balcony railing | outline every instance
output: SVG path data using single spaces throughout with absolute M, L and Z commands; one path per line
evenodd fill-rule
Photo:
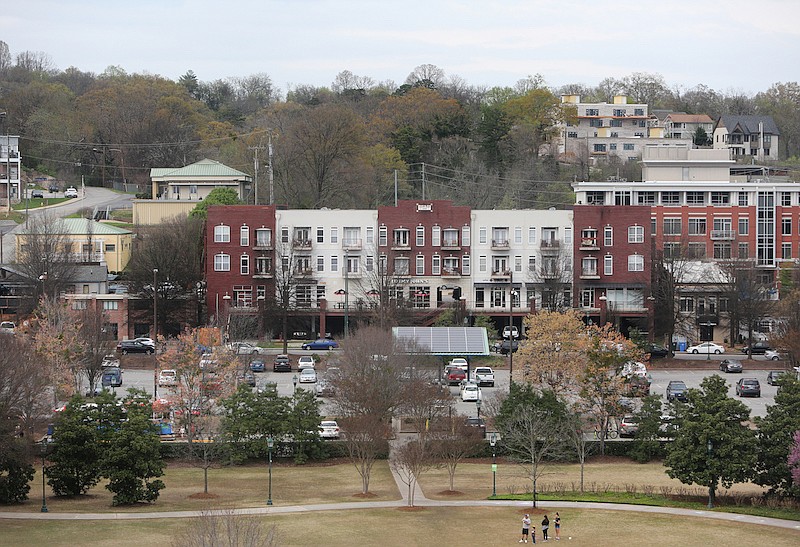
M 344 239 L 342 242 L 342 246 L 344 250 L 362 250 L 362 240 L 358 238 L 351 238 L 349 239 Z
M 511 271 L 509 270 L 493 270 L 491 274 L 491 278 L 494 279 L 501 279 L 505 280 L 509 278 L 511 275 Z
M 296 277 L 311 277 L 312 275 L 312 270 L 309 268 L 295 268 L 293 271 L 293 276 Z
M 511 246 L 508 239 L 493 239 L 491 245 L 492 249 L 496 249 L 499 250 L 503 249 L 507 249 Z
M 461 248 L 459 244 L 457 239 L 447 240 L 447 239 L 442 242 L 441 248 L 444 250 L 460 250 Z
M 96 251 L 92 252 L 71 253 L 70 257 L 72 261 L 77 262 L 102 262 L 104 259 L 104 253 L 101 251 Z
M 711 240 L 736 240 L 736 231 L 732 230 L 711 230 Z
M 309 249 L 312 247 L 312 243 L 310 239 L 301 239 L 295 238 L 293 241 L 293 247 L 296 249 Z
M 598 250 L 599 248 L 597 241 L 597 238 L 582 238 L 580 245 L 580 250 Z
M 580 277 L 582 279 L 599 279 L 600 277 L 597 269 L 592 268 L 590 269 L 582 269 Z
M 273 275 L 272 271 L 268 270 L 264 270 L 260 271 L 254 271 L 253 276 L 253 278 L 258 279 L 268 279 L 273 277 Z
M 273 246 L 272 240 L 257 240 L 252 248 L 255 250 L 272 250 Z
M 409 241 L 395 240 L 393 240 L 392 243 L 391 249 L 394 250 L 410 250 L 411 246 Z
M 453 278 L 457 278 L 461 277 L 460 271 L 456 268 L 443 268 L 442 270 L 441 277 Z

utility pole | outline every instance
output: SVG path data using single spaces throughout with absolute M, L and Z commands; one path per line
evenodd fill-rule
M 247 148 L 254 151 L 254 205 L 258 205 L 258 173 L 259 163 L 258 159 L 259 151 L 264 149 L 264 147 L 260 145 L 256 146 L 251 146 Z
M 274 182 L 273 159 L 272 134 L 270 130 L 269 136 L 268 147 L 268 165 L 269 188 L 269 205 L 274 205 Z

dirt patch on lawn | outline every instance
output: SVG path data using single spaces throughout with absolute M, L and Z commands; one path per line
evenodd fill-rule
M 368 492 L 366 493 L 359 493 L 353 494 L 353 497 L 363 499 L 369 499 L 378 497 L 378 495 L 372 492 Z
M 427 507 L 413 506 L 406 506 L 398 508 L 399 511 L 408 512 L 414 512 L 425 511 Z
M 220 497 L 219 495 L 210 493 L 196 493 L 188 496 L 189 499 L 216 499 Z
M 444 496 L 458 496 L 463 495 L 463 492 L 456 490 L 445 490 L 437 493 L 437 495 Z

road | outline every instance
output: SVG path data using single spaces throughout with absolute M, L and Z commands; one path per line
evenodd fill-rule
M 43 215 L 50 214 L 60 217 L 65 217 L 86 208 L 95 209 L 104 209 L 108 207 L 112 209 L 130 208 L 133 195 L 118 193 L 105 188 L 87 187 L 85 191 L 85 196 L 64 202 L 58 205 L 44 208 L 29 209 L 29 220 Z M 0 232 L 2 239 L 3 255 L 0 259 L 0 264 L 11 263 L 15 260 L 15 233 L 24 229 L 24 223 L 9 230 L 10 226 L 4 224 L 0 226 Z

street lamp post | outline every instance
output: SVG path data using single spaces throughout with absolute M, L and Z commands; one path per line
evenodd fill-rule
M 711 463 L 711 459 L 713 451 L 713 441 L 710 439 L 708 439 L 707 444 L 708 466 L 710 467 Z M 708 509 L 713 509 L 714 505 L 713 506 L 713 501 L 714 487 L 711 485 L 709 485 Z
M 45 476 L 45 459 L 47 452 L 48 447 L 46 441 L 42 441 L 40 448 L 41 461 L 42 479 L 42 504 L 40 512 L 44 513 L 48 512 L 46 501 Z
M 269 478 L 268 495 L 267 506 L 273 506 L 272 495 L 272 451 L 274 444 L 274 440 L 272 436 L 269 436 L 267 440 L 268 446 Z
M 709 341 L 707 339 L 706 343 L 707 351 L 707 361 L 710 361 L 710 353 L 711 353 Z M 713 327 L 714 323 L 710 322 L 706 322 L 700 323 L 700 326 L 708 328 L 709 327 Z
M 476 399 L 476 403 L 477 417 L 480 418 L 481 404 L 480 394 L 479 392 L 478 399 Z
M 153 339 L 154 343 L 158 344 L 158 322 L 157 299 L 157 280 L 158 268 L 153 268 Z M 158 400 L 158 366 L 154 366 L 154 401 Z
M 296 392 L 298 380 L 298 378 L 296 374 L 292 377 L 293 388 L 293 392 Z
M 493 457 L 492 466 L 492 483 L 493 481 L 492 497 L 496 496 L 496 474 L 497 470 L 496 457 L 496 449 L 497 435 L 494 431 L 490 437 L 490 444 L 492 448 Z
M 514 349 L 513 345 L 515 336 L 514 337 L 513 318 L 513 301 L 515 292 L 513 285 L 513 272 L 509 272 L 509 374 L 510 384 L 509 389 L 513 383 L 513 355 Z

